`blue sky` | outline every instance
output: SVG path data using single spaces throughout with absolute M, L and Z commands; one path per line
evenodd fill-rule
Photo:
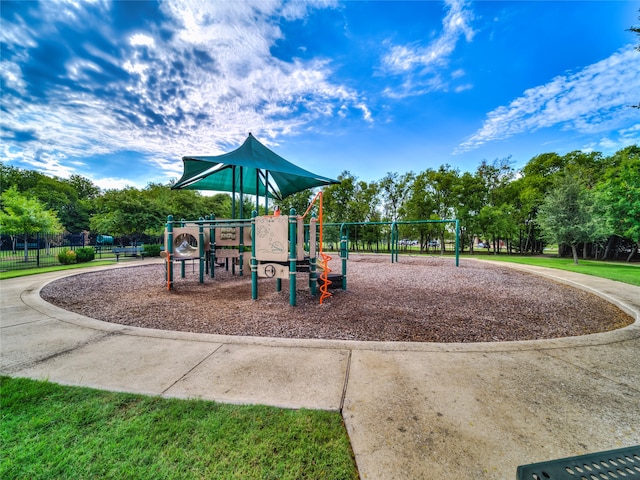
M 102 188 L 140 187 L 181 177 L 183 155 L 217 155 L 237 148 L 250 133 L 285 158 L 320 175 L 336 178 L 345 169 L 364 181 L 380 180 L 388 172 L 417 172 L 447 164 L 464 171 L 474 171 L 481 161 L 509 157 L 517 168 L 539 153 L 595 150 L 608 154 L 640 141 L 640 110 L 628 107 L 640 103 L 640 52 L 633 49 L 640 41 L 628 28 L 639 24 L 640 1 L 362 1 L 198 1 L 134 2 L 78 1 L 2 2 L 0 75 L 2 79 L 0 162 L 65 178 L 75 173 L 89 178 Z

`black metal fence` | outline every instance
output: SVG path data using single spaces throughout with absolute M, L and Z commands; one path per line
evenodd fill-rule
M 73 249 L 88 246 L 88 236 L 84 234 L 51 234 L 39 233 L 37 234 L 0 235 L 0 271 L 6 271 L 50 266 L 59 265 L 58 255 L 62 250 Z
M 122 238 L 105 235 L 95 235 L 85 232 L 76 234 L 72 233 L 55 234 L 43 233 L 34 234 L 0 235 L 0 271 L 8 271 L 53 266 L 60 265 L 58 255 L 61 251 L 69 249 L 74 250 L 78 248 L 91 246 L 96 250 L 96 259 L 113 257 L 112 250 L 115 246 L 130 245 L 140 245 L 144 243 L 159 243 L 163 241 L 162 237 L 139 236 L 135 239 L 127 237 Z

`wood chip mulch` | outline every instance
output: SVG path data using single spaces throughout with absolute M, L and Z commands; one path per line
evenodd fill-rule
M 175 289 L 166 290 L 165 266 L 161 264 L 114 269 L 76 275 L 52 282 L 41 290 L 42 298 L 55 305 L 96 319 L 131 326 L 170 330 L 231 335 L 383 341 L 443 342 L 485 342 L 542 339 L 582 335 L 613 330 L 632 324 L 633 319 L 614 305 L 592 294 L 530 274 L 473 261 L 463 261 L 456 268 L 451 258 L 423 257 L 401 257 L 398 263 L 391 263 L 389 256 L 351 255 L 348 265 L 347 290 L 331 290 L 333 296 L 321 304 L 309 292 L 307 274 L 298 275 L 296 308 L 289 305 L 288 281 L 282 281 L 282 292 L 276 292 L 274 279 L 259 279 L 259 300 L 251 300 L 250 272 L 240 278 L 221 268 L 216 268 L 214 280 L 206 274 L 204 283 L 200 285 L 197 266 L 187 265 L 185 278 L 180 278 L 180 266 L 175 267 Z M 335 259 L 329 264 L 334 273 L 340 272 L 340 261 Z

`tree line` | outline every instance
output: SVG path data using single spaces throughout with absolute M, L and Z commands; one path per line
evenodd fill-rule
M 338 177 L 340 183 L 324 188 L 324 220 L 328 222 L 370 222 L 438 219 L 458 219 L 460 223 L 461 248 L 472 251 L 479 240 L 496 252 L 531 254 L 541 253 L 547 244 L 559 244 L 560 254 L 570 250 L 575 262 L 579 258 L 612 259 L 623 253 L 629 262 L 640 248 L 640 147 L 634 145 L 623 149 L 610 156 L 595 152 L 574 151 L 563 155 L 548 153 L 535 156 L 522 169 L 514 169 L 510 158 L 481 162 L 474 172 L 463 172 L 446 164 L 436 169 L 428 168 L 421 172 L 389 173 L 379 181 L 371 182 L 360 181 L 347 170 Z M 401 226 L 401 235 L 418 241 L 422 252 L 434 244 L 443 251 L 448 233 L 445 226 L 421 225 Z M 386 231 L 381 225 L 358 229 L 351 227 L 350 237 L 365 246 L 379 241 Z M 311 192 L 302 192 L 286 199 L 282 207 L 306 208 Z
M 389 241 L 389 226 L 377 222 L 438 219 L 458 219 L 460 224 L 461 248 L 472 252 L 479 240 L 496 252 L 541 254 L 546 244 L 558 244 L 562 253 L 564 249 L 571 252 L 576 262 L 580 256 L 586 258 L 611 259 L 623 252 L 628 262 L 640 248 L 640 148 L 634 144 L 608 157 L 598 152 L 545 153 L 534 157 L 521 169 L 515 169 L 510 158 L 481 162 L 474 172 L 463 172 L 446 164 L 419 172 L 388 173 L 379 181 L 365 182 L 345 170 L 338 176 L 338 183 L 323 188 L 324 222 L 374 222 L 378 224 L 351 228 L 350 239 L 364 248 Z M 162 235 L 167 215 L 192 220 L 212 214 L 219 218 L 230 218 L 232 214 L 232 199 L 230 194 L 203 195 L 195 191 L 170 189 L 170 185 L 150 184 L 143 189 L 131 187 L 103 191 L 84 176 L 73 175 L 67 179 L 49 176 L 0 163 L 0 233 L 4 235 L 27 233 L 65 231 L 72 232 L 91 231 L 94 235 L 107 234 L 135 241 L 146 236 Z M 451 234 L 443 224 L 401 225 L 401 236 L 415 240 L 423 251 L 435 245 L 442 250 Z M 293 207 L 300 213 L 306 211 L 315 191 L 305 190 L 276 203 L 284 212 Z M 255 207 L 253 199 L 246 197 L 243 209 L 246 218 Z

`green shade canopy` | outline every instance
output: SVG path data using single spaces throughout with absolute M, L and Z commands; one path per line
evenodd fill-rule
M 292 194 L 309 188 L 328 185 L 339 182 L 315 174 L 294 165 L 264 146 L 250 134 L 239 148 L 231 152 L 216 156 L 183 156 L 184 172 L 181 178 L 173 185 L 171 189 L 185 189 L 230 192 L 260 196 L 267 196 L 280 200 Z

